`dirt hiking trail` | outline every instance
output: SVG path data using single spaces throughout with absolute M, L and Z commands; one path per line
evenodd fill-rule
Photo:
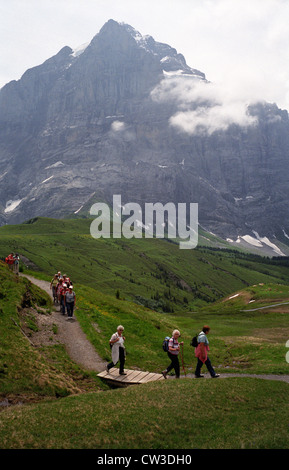
M 74 316 L 72 320 L 67 320 L 67 315 L 62 315 L 59 310 L 59 305 L 55 305 L 52 310 L 52 315 L 39 315 L 38 317 L 40 329 L 39 333 L 34 334 L 32 340 L 35 345 L 51 344 L 51 333 L 53 325 L 57 327 L 56 342 L 59 343 L 64 344 L 69 355 L 76 363 L 88 370 L 99 372 L 105 369 L 107 363 L 102 360 L 95 350 L 93 346 L 89 341 L 80 326 L 75 316 Z M 37 279 L 31 276 L 22 274 L 26 278 L 46 292 L 52 297 L 52 293 L 49 282 Z

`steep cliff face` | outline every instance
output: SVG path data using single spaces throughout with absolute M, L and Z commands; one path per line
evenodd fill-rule
M 251 125 L 241 125 L 237 122 L 211 132 L 189 132 L 172 124 L 172 117 L 185 108 L 184 102 L 181 107 L 178 88 L 173 86 L 180 79 L 184 81 L 184 90 L 189 89 L 192 83 L 208 85 L 204 73 L 188 67 L 184 57 L 171 47 L 157 42 L 151 36 L 142 36 L 130 26 L 109 20 L 86 48 L 76 52 L 67 47 L 41 65 L 27 71 L 19 81 L 8 84 L 0 90 L 0 223 L 17 223 L 39 215 L 59 217 L 88 210 L 95 200 L 103 199 L 110 203 L 114 194 L 121 194 L 123 202 L 176 202 L 199 202 L 199 222 L 205 228 L 223 237 L 236 241 L 238 236 L 253 235 L 275 237 L 288 242 L 289 223 L 287 202 L 289 198 L 289 125 L 287 112 L 265 103 L 249 107 L 247 113 L 255 122 Z M 170 99 L 159 99 L 159 86 L 164 91 L 170 89 Z M 211 104 L 206 97 L 201 103 L 202 109 L 211 109 Z M 190 100 L 191 110 L 200 109 L 200 103 Z M 196 114 L 190 114 L 189 124 L 196 118 Z

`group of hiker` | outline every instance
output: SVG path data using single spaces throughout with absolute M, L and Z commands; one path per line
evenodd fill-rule
M 202 330 L 195 339 L 196 342 L 192 341 L 192 346 L 195 346 L 195 356 L 197 359 L 197 365 L 195 371 L 195 378 L 201 378 L 205 376 L 201 374 L 201 369 L 204 363 L 205 364 L 212 378 L 217 378 L 221 375 L 216 373 L 214 369 L 208 356 L 209 346 L 209 341 L 207 337 L 210 331 L 210 326 L 205 325 Z M 180 351 L 180 347 L 183 347 L 183 342 L 178 341 L 180 334 L 179 330 L 174 330 L 171 337 L 168 341 L 168 356 L 171 362 L 167 368 L 161 372 L 166 379 L 168 373 L 173 369 L 175 370 L 176 378 L 180 378 L 180 366 L 178 356 Z
M 212 378 L 217 378 L 221 375 L 216 373 L 208 356 L 209 346 L 209 341 L 207 337 L 210 331 L 210 326 L 205 325 L 200 333 L 195 338 L 192 342 L 192 346 L 195 346 L 195 356 L 197 359 L 197 363 L 195 371 L 195 378 L 201 378 L 205 376 L 201 374 L 201 369 L 204 363 L 205 364 Z M 119 375 L 126 375 L 124 370 L 125 358 L 125 348 L 124 344 L 125 338 L 123 335 L 124 329 L 123 325 L 119 325 L 116 332 L 111 337 L 109 342 L 111 348 L 112 360 L 106 367 L 107 372 L 119 362 Z M 169 372 L 174 368 L 176 379 L 180 378 L 180 365 L 178 356 L 183 345 L 183 341 L 179 343 L 180 331 L 176 329 L 173 332 L 171 337 L 167 337 L 165 341 L 166 345 L 164 349 L 167 353 L 170 360 L 170 363 L 166 369 L 162 371 L 162 374 L 166 380 Z
M 75 293 L 73 289 L 73 285 L 69 277 L 65 274 L 62 275 L 60 270 L 54 276 L 51 281 L 50 286 L 52 292 L 54 303 L 59 304 L 61 314 L 64 315 L 67 313 L 68 319 L 72 319 L 76 303 L 76 297 Z
M 15 253 L 11 252 L 5 259 L 5 261 L 11 271 L 18 275 L 19 273 L 19 266 L 20 258 L 18 254 L 19 253 Z

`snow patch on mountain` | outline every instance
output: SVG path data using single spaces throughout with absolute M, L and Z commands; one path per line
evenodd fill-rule
M 289 238 L 289 237 L 285 231 L 286 230 L 282 229 L 284 235 L 288 240 Z
M 261 242 L 253 237 L 249 235 L 244 235 L 246 236 L 239 237 L 241 238 L 247 242 L 248 243 L 252 245 L 257 247 L 261 247 L 263 246 Z
M 116 120 L 117 121 L 114 121 L 111 125 L 111 127 L 112 131 L 117 132 L 123 131 L 125 128 L 126 127 L 124 122 Z
M 285 254 L 274 244 L 266 237 L 260 237 L 258 233 L 255 231 L 253 231 L 253 232 L 258 240 L 262 243 L 269 246 L 269 247 L 273 249 L 274 252 L 280 256 L 285 256 Z
M 13 211 L 19 206 L 22 201 L 22 199 L 17 199 L 19 200 L 11 200 L 7 201 L 5 210 L 4 211 L 5 213 L 9 213 Z
M 55 176 L 53 175 L 48 178 L 42 181 L 40 184 L 43 184 L 47 182 L 53 178 Z
M 74 214 L 78 214 L 83 207 L 83 206 L 84 205 L 80 206 L 80 208 L 74 212 Z
M 75 48 L 72 53 L 71 56 L 76 57 L 74 58 L 78 57 L 85 51 L 89 44 L 89 42 L 87 43 L 85 43 Z
M 255 238 L 253 236 L 249 235 L 238 236 L 237 240 L 234 242 L 239 244 L 243 241 L 254 247 L 264 249 L 268 247 L 272 250 L 275 255 L 282 256 L 286 256 L 277 245 L 271 242 L 268 238 L 269 237 L 262 237 L 255 231 L 253 231 Z M 227 238 L 228 242 L 232 243 L 234 241 L 231 239 Z
M 187 73 L 183 70 L 181 69 L 177 69 L 179 70 L 167 71 L 163 70 L 163 74 L 165 78 L 169 78 L 180 77 L 188 77 L 190 78 L 195 77 L 199 79 L 200 78 L 197 73 Z
M 64 166 L 64 163 L 61 161 L 57 161 L 57 162 L 49 166 L 45 167 L 46 171 L 47 169 L 56 168 L 62 166 Z

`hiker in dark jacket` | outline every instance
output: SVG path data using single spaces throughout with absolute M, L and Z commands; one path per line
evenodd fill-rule
M 74 290 L 73 292 L 73 287 L 71 284 L 68 289 L 65 293 L 65 304 L 67 311 L 68 318 L 72 318 L 76 300 L 76 296 Z
M 165 379 L 167 375 L 173 368 L 175 370 L 176 378 L 180 378 L 180 368 L 178 356 L 180 349 L 180 345 L 183 345 L 183 342 L 179 343 L 178 340 L 180 334 L 179 330 L 174 330 L 168 344 L 168 356 L 171 361 L 170 365 L 163 371 L 162 372 L 162 373 Z
M 17 252 L 14 256 L 14 270 L 15 274 L 17 274 L 18 276 L 19 272 L 19 266 L 20 258 Z

